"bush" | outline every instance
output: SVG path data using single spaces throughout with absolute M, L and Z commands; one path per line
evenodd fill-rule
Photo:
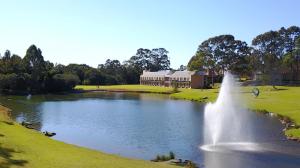
M 161 161 L 167 161 L 168 159 L 168 157 L 164 155 L 161 156 Z
M 169 157 L 171 159 L 175 159 L 175 154 L 171 151 L 170 150 Z
M 153 161 L 159 162 L 160 161 L 167 161 L 173 159 L 175 159 L 175 155 L 172 151 L 168 154 L 170 155 L 157 155 L 155 159 Z
M 160 155 L 157 155 L 155 160 L 158 161 L 162 160 L 161 159 Z
M 178 91 L 178 83 L 174 81 L 173 83 L 172 81 L 173 93 L 177 93 Z
M 197 165 L 194 163 L 190 161 L 189 161 L 185 167 L 188 168 L 197 168 Z
M 79 83 L 79 79 L 78 76 L 71 74 L 57 74 L 52 77 L 52 80 L 50 80 L 47 86 L 48 86 L 47 90 L 53 92 L 66 91 L 71 90 Z

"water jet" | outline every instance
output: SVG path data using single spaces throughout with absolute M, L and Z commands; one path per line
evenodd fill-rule
M 213 103 L 209 103 L 205 106 L 204 115 L 204 144 L 207 145 L 219 146 L 218 144 L 236 143 L 245 142 L 253 142 L 252 126 L 251 123 L 247 122 L 247 117 L 249 113 L 246 108 L 246 103 L 240 95 L 240 90 L 238 85 L 235 81 L 234 76 L 227 71 L 222 82 L 221 86 L 217 100 Z

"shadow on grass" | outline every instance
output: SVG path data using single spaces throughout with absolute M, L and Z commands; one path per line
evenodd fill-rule
M 275 88 L 277 89 L 272 88 L 271 91 L 280 91 L 289 90 L 286 88 Z
M 11 148 L 9 148 L 3 147 L 0 143 L 0 156 L 1 160 L 0 163 L 0 168 L 8 168 L 18 166 L 22 167 L 23 166 L 29 162 L 25 160 L 23 160 L 13 159 L 13 154 L 16 153 L 21 153 L 19 152 L 18 152 Z M 4 137 L 3 133 L 2 135 L 1 133 L 1 137 Z
M 4 123 L 8 125 L 14 125 L 14 123 L 9 121 L 1 121 Z

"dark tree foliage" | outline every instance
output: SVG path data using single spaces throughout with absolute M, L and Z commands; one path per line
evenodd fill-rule
M 180 66 L 177 70 L 182 71 L 187 70 L 187 66 L 181 65 Z
M 138 83 L 139 81 L 139 75 L 145 70 L 153 71 L 166 70 L 170 69 L 170 61 L 168 56 L 168 52 L 166 49 L 162 48 L 154 48 L 153 50 L 141 48 L 137 50 L 136 54 L 129 59 L 129 60 L 124 63 L 126 73 L 127 83 Z
M 212 70 L 218 72 L 223 72 L 228 70 L 233 71 L 236 73 L 243 73 L 244 69 L 248 69 L 248 61 L 247 57 L 249 54 L 249 48 L 247 43 L 239 40 L 235 40 L 234 36 L 230 35 L 222 35 L 213 37 L 206 40 L 200 44 L 196 53 L 190 60 L 188 64 L 188 69 L 193 70 L 200 70 L 207 69 Z
M 192 71 L 197 70 L 203 70 L 205 66 L 206 67 L 210 67 L 207 65 L 206 66 L 204 62 L 205 54 L 204 52 L 197 52 L 189 61 L 187 66 L 188 70 Z
M 125 76 L 125 72 L 124 68 L 118 60 L 112 60 L 108 59 L 105 64 L 100 64 L 98 67 L 99 70 L 105 74 L 104 77 L 104 81 L 101 83 L 104 84 L 124 84 L 126 83 Z
M 31 45 L 26 52 L 26 54 L 24 58 L 23 57 L 23 62 L 25 67 L 25 71 L 29 74 L 31 75 L 30 86 L 29 85 L 30 92 L 39 92 L 44 90 L 44 79 L 46 75 L 47 71 L 46 70 L 46 63 L 42 55 L 42 51 L 34 45 Z
M 80 84 L 84 84 L 85 79 L 86 81 L 85 76 L 85 72 L 90 69 L 91 69 L 91 67 L 85 64 L 69 64 L 69 65 L 65 67 L 65 72 L 75 74 L 79 77 L 80 83 Z
M 44 60 L 42 55 L 42 51 L 34 45 L 31 45 L 28 49 L 24 58 L 22 58 L 16 55 L 11 55 L 10 51 L 8 50 L 5 52 L 2 58 L 0 58 L 0 93 L 26 94 L 31 93 L 40 93 L 60 91 L 69 90 L 73 88 L 79 81 L 77 76 L 73 75 L 67 75 L 63 74 L 64 70 L 59 69 L 60 66 L 54 67 L 53 63 Z
M 45 61 L 41 50 L 34 45 L 31 45 L 26 52 L 26 54 L 23 59 L 16 55 L 11 55 L 11 51 L 7 50 L 0 59 L 0 92 L 5 93 L 15 93 L 19 94 L 38 93 L 57 92 L 68 91 L 74 88 L 75 84 L 96 85 L 127 84 L 134 84 L 139 83 L 139 77 L 144 69 L 155 71 L 160 70 L 169 69 L 170 63 L 167 55 L 168 51 L 163 48 L 159 48 L 150 50 L 146 49 L 139 49 L 136 55 L 129 60 L 121 64 L 119 60 L 112 60 L 108 59 L 104 64 L 100 64 L 97 69 L 84 64 L 70 64 L 66 66 L 59 64 L 55 65 L 49 61 Z
M 300 40 L 297 42 L 300 37 L 300 28 L 296 26 L 292 26 L 287 28 L 282 27 L 282 28 L 276 31 L 269 31 L 256 36 L 252 41 L 252 46 L 248 46 L 247 43 L 239 40 L 235 40 L 234 36 L 230 35 L 222 35 L 210 38 L 201 43 L 198 48 L 195 55 L 190 60 L 187 66 L 189 70 L 204 70 L 202 69 L 212 70 L 221 73 L 228 70 L 232 71 L 237 74 L 250 77 L 259 72 L 263 74 L 263 80 L 268 84 L 276 84 L 283 81 L 283 76 L 285 80 L 296 81 L 300 80 L 299 68 L 300 60 Z M 298 42 L 299 46 L 297 47 Z
M 288 28 L 282 28 L 277 31 L 272 31 L 266 32 L 257 36 L 253 39 L 252 44 L 256 52 L 253 56 L 258 58 L 255 59 L 257 64 L 259 68 L 258 70 L 264 73 L 265 82 L 270 83 L 274 85 L 282 81 L 282 77 L 281 73 L 285 71 L 289 73 L 293 74 L 293 76 L 299 76 L 298 72 L 295 74 L 294 68 L 291 68 L 291 62 L 296 63 L 297 61 L 295 53 L 296 48 L 295 44 L 296 40 L 300 35 L 300 28 L 296 26 L 292 26 Z M 285 68 L 288 66 L 290 68 Z
M 64 73 L 65 74 L 56 74 L 53 76 L 51 81 L 49 81 L 49 84 L 48 91 L 52 92 L 56 92 L 67 91 L 71 90 L 79 83 L 79 79 L 77 75 Z
M 49 61 L 45 61 L 41 50 L 34 45 L 31 45 L 26 52 L 24 58 L 13 54 L 7 49 L 0 58 L 0 93 L 18 93 L 22 94 L 56 92 L 67 91 L 73 89 L 76 84 L 97 85 L 126 84 L 134 84 L 139 83 L 139 78 L 143 70 L 157 71 L 170 69 L 170 62 L 167 49 L 162 48 L 147 49 L 143 48 L 138 49 L 135 55 L 122 63 L 118 60 L 112 60 L 108 59 L 104 64 L 100 64 L 96 69 L 85 64 L 70 64 L 66 66 L 59 64 L 55 65 Z M 246 42 L 240 40 L 236 40 L 233 35 L 222 35 L 210 38 L 200 44 L 195 54 L 189 61 L 187 66 L 182 65 L 178 70 L 205 70 L 214 71 L 220 73 L 229 70 L 239 75 L 246 76 L 251 76 L 258 72 L 263 73 L 265 82 L 275 85 L 283 75 L 287 80 L 300 81 L 300 28 L 296 26 L 292 26 L 288 28 L 282 28 L 276 31 L 272 31 L 266 32 L 255 37 L 252 41 L 252 46 L 248 46 Z

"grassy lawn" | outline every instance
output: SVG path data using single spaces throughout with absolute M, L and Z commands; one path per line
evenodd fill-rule
M 160 87 L 154 86 L 136 85 L 116 85 L 104 86 L 100 86 L 84 85 L 79 85 L 75 87 L 75 89 L 84 90 L 100 90 L 117 91 L 122 91 L 135 92 L 139 92 L 156 93 L 171 93 L 173 89 L 171 88 Z
M 257 98 L 253 97 L 251 93 L 253 87 L 242 87 L 242 93 L 246 100 L 250 109 L 255 110 L 265 110 L 288 117 L 294 121 L 298 125 L 300 125 L 300 87 L 288 87 L 282 86 L 278 87 L 277 86 L 278 90 L 274 90 L 272 86 L 259 86 L 260 94 Z M 213 89 L 179 89 L 177 93 L 171 93 L 169 97 L 176 99 L 184 99 L 189 100 L 206 102 L 211 101 L 215 101 L 217 97 L 219 88 L 218 86 Z M 172 92 L 172 88 L 158 87 L 154 86 L 134 85 L 115 85 L 111 86 L 100 86 L 98 89 L 97 86 L 77 86 L 76 89 L 91 90 L 95 90 L 99 89 L 104 90 L 111 90 L 123 91 L 121 90 L 130 91 L 145 91 L 153 93 L 167 93 Z M 292 136 L 296 137 L 300 137 L 300 129 L 287 130 L 286 134 Z
M 27 129 L 11 121 L 7 115 L 7 109 L 1 106 L 0 107 L 0 168 L 17 167 L 39 168 L 56 167 L 64 168 L 85 167 L 99 167 L 112 168 L 125 167 L 136 168 L 140 167 L 147 168 L 164 168 L 173 167 L 173 166 L 160 163 L 155 163 L 147 161 L 137 160 L 124 158 L 116 155 L 112 155 L 76 146 L 53 140 L 36 131 Z M 260 86 L 260 95 L 258 98 L 254 98 L 251 93 L 252 87 L 242 87 L 242 93 L 247 101 L 249 109 L 258 110 L 265 110 L 285 116 L 287 116 L 291 119 L 298 125 L 300 125 L 300 87 L 278 87 L 278 90 L 274 90 L 271 86 Z M 205 90 L 197 89 L 179 89 L 177 93 L 172 93 L 173 89 L 169 88 L 151 86 L 129 85 L 117 85 L 113 86 L 102 86 L 98 88 L 97 86 L 77 86 L 76 89 L 91 90 L 132 91 L 155 93 L 170 93 L 170 97 L 176 99 L 183 99 L 206 102 L 215 100 L 218 94 L 218 88 Z M 292 129 L 285 132 L 288 136 L 300 137 L 300 129 Z
M 27 129 L 16 123 L 9 120 L 6 114 L 7 109 L 1 106 L 0 107 L 0 168 L 13 168 L 17 167 L 32 168 L 104 168 L 167 168 L 175 167 L 162 163 L 156 163 L 148 161 L 129 159 L 115 155 L 105 154 L 101 152 L 80 147 L 53 140 L 36 131 Z

